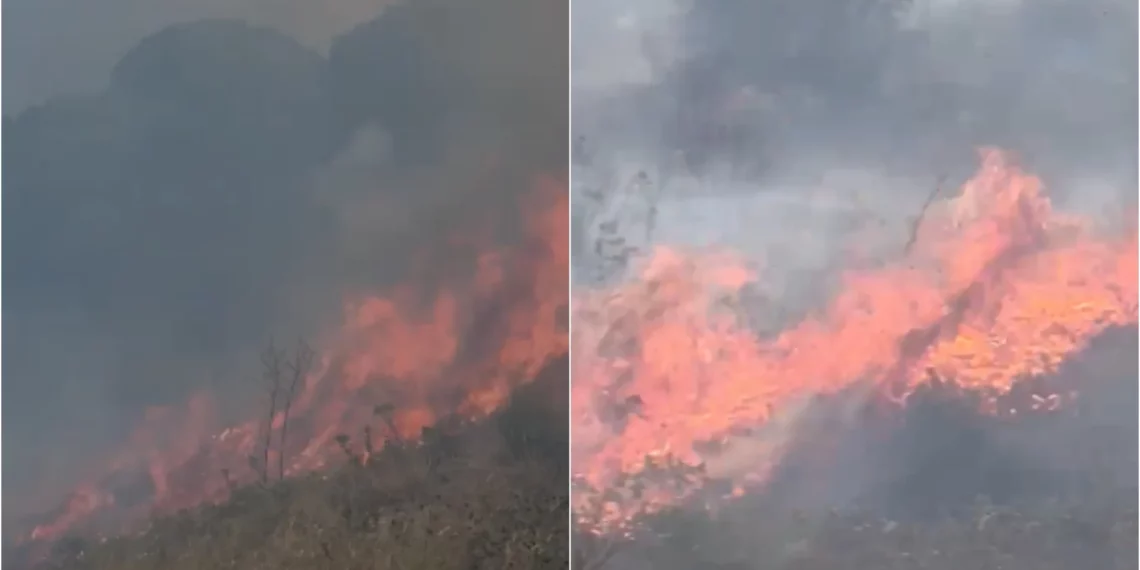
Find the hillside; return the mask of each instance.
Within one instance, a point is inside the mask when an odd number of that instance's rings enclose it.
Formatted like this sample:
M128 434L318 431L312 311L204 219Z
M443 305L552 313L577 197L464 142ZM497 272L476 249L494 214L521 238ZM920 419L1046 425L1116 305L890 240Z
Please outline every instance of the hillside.
M453 422L449 428L425 430L422 441L389 446L369 456L364 435L344 434L337 439L345 455L343 463L331 471L236 490L228 501L154 519L141 533L108 539L72 535L50 545L33 544L5 553L5 561L16 568L96 570L316 569L415 568L463 569L478 568L565 568L567 563L568 505L566 422L554 410L566 385L565 358L553 361L534 383L517 390L510 406L482 422Z

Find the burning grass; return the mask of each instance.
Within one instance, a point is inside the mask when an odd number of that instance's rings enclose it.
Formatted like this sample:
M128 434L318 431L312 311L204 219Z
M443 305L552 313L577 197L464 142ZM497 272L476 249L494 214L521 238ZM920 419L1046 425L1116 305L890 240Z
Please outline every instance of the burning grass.
M575 477L594 489L609 489L666 461L694 467L706 462L705 444L735 439L740 432L768 431L740 461L716 468L735 486L756 486L771 478L773 467L782 462L792 429L815 397L842 396L853 402L870 399L900 404L932 378L948 378L979 396L975 407L999 418L1072 405L1068 400L1093 390L1100 379L1086 374L1063 386L1021 381L1051 375L1109 328L1134 326L1137 320L1136 228L1089 219L1055 208L1042 180L1021 169L1007 152L982 148L978 172L955 192L943 191L924 208L897 252L843 261L831 271L835 279L830 296L782 325L779 334L759 334L749 317L782 310L783 296L750 295L748 286L765 284L760 261L730 250L698 250L658 243L620 282L584 287L574 293L574 379L572 405ZM624 525L632 513L666 509L702 491L700 476L625 496L593 521L605 532ZM844 431L843 424L819 431L824 439ZM575 503L595 500L585 491L574 495ZM830 417L847 417L850 410L838 409ZM1135 343L1127 350L1135 361Z
M202 506L153 520L143 532L112 539L67 537L53 543L44 558L44 543L31 543L4 555L11 567L89 570L319 569L430 568L564 568L567 562L568 508L565 422L548 413L552 392L565 384L565 359L554 361L536 383L517 391L511 405L487 420L476 423L457 421L424 431L421 443L394 444L368 455L363 434L337 437L344 455L340 467L267 484L256 483L236 490L225 503Z
M840 430L831 421L839 396L814 403L824 421L817 425L804 424L765 485L723 497L733 482L710 478L707 465L694 469L682 463L654 472L701 480L707 494L636 517L623 536L579 530L574 542L576 569L735 569L739 570L946 569L1060 570L1085 567L1112 570L1137 569L1138 530L1135 421L1134 403L1136 327L1111 330L1061 369L1060 376L1103 374L1096 389L1067 407L1002 418L980 412L969 392L949 381L920 386L903 408L857 414ZM645 479L630 479L621 492L628 494ZM1115 409L1106 406L1113 401L1125 402Z
M808 304L797 318L784 319L784 294L756 295L749 287L766 285L762 260L737 251L656 244L620 278L575 290L573 340L574 510L581 535L575 545L576 568L957 569L1136 568L1137 251L1135 226L1087 218L1055 208L1043 182L999 149L982 149L979 171L956 191L935 189L904 237L875 229L874 210L867 209L868 241L853 233L826 298ZM778 331L760 331L752 316L778 314ZM878 238L899 248L876 254Z
M268 408L235 423L224 422L216 408L225 394L203 391L184 404L149 407L128 437L75 477L75 486L56 508L32 514L5 529L6 541L50 543L62 536L138 529L148 519L227 500L238 487L329 472L329 466L344 461L341 450L370 457L379 449L422 441L420 436L500 415L514 393L544 375L555 374L554 384L566 388L566 343L567 198L560 182L543 178L520 207L519 217L525 221L517 236L484 236L483 232L458 230L440 248L455 265L454 275L440 277L437 260L425 256L422 269L409 270L407 280L379 291L349 295L342 324L323 335L318 353L302 342L292 352L271 346L262 356ZM551 406L548 400L535 420L565 426L565 404ZM564 464L567 441L553 447ZM549 396L566 402L565 392Z

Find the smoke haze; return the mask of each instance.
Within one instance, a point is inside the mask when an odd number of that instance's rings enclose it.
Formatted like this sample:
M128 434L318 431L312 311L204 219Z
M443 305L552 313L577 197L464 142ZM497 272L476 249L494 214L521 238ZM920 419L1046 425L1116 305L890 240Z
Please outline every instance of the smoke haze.
M974 172L978 146L997 146L1016 155L1027 170L1042 177L1054 202L1062 209L1091 216L1108 225L1123 224L1136 202L1136 111L1135 5L1114 0L981 3L969 1L755 2L719 0L661 3L629 1L616 4L586 0L574 4L573 134L592 162L575 170L575 189L624 188L637 172L644 171L662 197L655 229L658 242L679 245L725 245L777 264L765 274L830 265L843 253L841 236L857 223L873 220L880 228L871 238L879 252L898 252L923 201L934 188L954 189ZM615 205L591 206L588 198L575 202L577 257L580 263Z
M1026 2L921 1L916 2L811 0L806 2L711 0L667 3L580 1L574 7L573 105L575 226L575 286L591 287L630 275L603 252L613 227L623 227L622 244L643 253L656 244L681 248L714 246L737 253L759 267L758 294L770 302L741 310L757 335L775 334L833 297L838 270L853 257L870 264L899 257L925 200L938 188L951 194L977 168L977 147L994 145L1017 155L1027 171L1041 176L1057 210L1081 213L1105 228L1133 224L1136 200L1136 5L1128 2L1057 0ZM879 505L908 501L941 484L927 475L943 461L963 465L1019 450L1009 464L1030 471L1080 463L1071 457L1059 457L1047 442L1089 439L1097 429L1078 421L1052 427L1049 435L1003 434L1002 452L970 445L990 442L979 418L954 419L970 435L925 454L915 452L947 426L918 431L910 449L895 441L869 452L870 433L858 432L843 441L852 451L816 470L817 480L791 465L779 478L779 493L828 507L870 496ZM1127 359L1091 350L1103 365L1084 374L1105 381L1090 400L1134 402L1136 372L1134 346ZM1131 434L1137 410L1131 405L1098 415L1099 429ZM917 487L894 495L877 477L914 477ZM716 467L730 471L753 444L745 441ZM1108 345L1128 346L1135 328L1106 333ZM1135 455L1130 452L1115 471L1135 474ZM968 496L979 489L970 479L954 489ZM641 226L630 209L644 209ZM631 195L652 197L637 205Z
M380 13L386 3L372 0L339 0L318 4L299 2L282 3L263 0L222 1L216 0L165 0L161 2L141 2L133 0L103 0L97 3L76 4L64 1L17 0L6 4L5 45L7 54L5 58L7 87L4 99L4 114L15 113L53 97L97 92L106 86L109 73L114 64L143 38L166 26L209 18L234 18L279 30L314 50L326 52L334 38Z
M523 222L520 204L538 176L565 177L566 47L548 39L565 32L565 7L555 2L490 1L473 5L432 0L397 6L351 1L278 7L259 1L138 3L111 0L96 6L27 1L6 7L5 192L5 423L4 443L6 516L55 501L99 451L121 440L146 406L184 403L189 394L205 387L221 397L223 417L246 416L261 398L257 354L270 338L319 337L338 322L344 300L407 281L412 270L426 300L435 286L472 271L471 247L456 242L494 226L493 243L517 241Z

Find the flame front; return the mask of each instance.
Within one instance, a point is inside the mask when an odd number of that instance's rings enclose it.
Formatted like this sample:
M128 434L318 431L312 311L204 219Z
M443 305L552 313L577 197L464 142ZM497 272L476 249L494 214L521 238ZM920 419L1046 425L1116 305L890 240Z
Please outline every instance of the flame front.
M683 499L701 486L699 480L623 495L608 493L664 456L691 466L701 463L701 444L721 441L738 431L769 426L813 397L866 386L868 392L900 401L933 373L995 397L1007 392L1018 379L1054 371L1062 361L1108 327L1137 322L1137 239L1135 231L1099 233L1089 222L1055 213L1038 179L1020 171L998 150L983 150L980 170L953 199L933 204L924 217L913 246L895 262L843 273L839 291L824 308L769 339L762 339L742 321L733 303L742 287L756 277L745 260L728 253L691 252L660 246L649 255L638 278L612 290L575 292L572 363L573 460L576 477L591 488L574 496L582 523L603 530L622 526L633 516ZM744 474L734 474L737 485L765 480L766 470L779 460L781 440L776 436L762 452L756 452Z
M359 435L365 426L377 427L377 448L382 437L418 438L422 429L451 414L470 420L488 415L504 404L515 387L532 380L546 362L567 351L568 339L564 322L568 299L568 198L563 181L540 179L521 208L526 224L522 243L506 248L482 248L474 254L476 271L469 281L442 288L426 303L420 288L412 284L348 303L342 329L329 340L322 355L302 384L290 409L284 461L286 475L319 469L339 451L334 441L338 434ZM248 482L257 475L248 464L266 442L265 419L256 419L224 429L217 429L209 394L201 394L182 409L158 408L150 409L133 437L90 481L80 486L51 520L36 527L29 538L50 539L94 521L100 514L128 527L154 512L168 512L226 498L233 485ZM375 407L380 404L391 404L390 424L398 434L386 433L387 426L376 426ZM125 499L122 487L151 489L147 497L132 502ZM280 410L271 422L275 447L286 419ZM269 459L275 473L278 460L275 449ZM463 239L469 250L473 240Z

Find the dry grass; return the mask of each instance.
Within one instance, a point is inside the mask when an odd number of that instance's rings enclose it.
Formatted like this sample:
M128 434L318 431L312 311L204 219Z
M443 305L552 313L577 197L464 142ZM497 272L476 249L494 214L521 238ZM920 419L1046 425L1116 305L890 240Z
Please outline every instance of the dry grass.
M517 395L516 403L491 420L460 426L449 435L433 430L426 433L423 444L388 447L367 461L349 455L338 469L267 485L253 485L236 491L229 501L155 520L140 534L101 541L71 537L54 544L49 559L35 564L17 564L18 551L5 553L6 567L89 570L313 570L542 569L568 566L568 496L565 424L533 400L549 400L548 387L538 386L529 393ZM551 376L564 384L565 374Z
M318 569L377 569L564 568L567 562L567 503L565 475L540 459L507 456L440 455L435 445L421 448L389 449L365 466L350 464L331 474L311 476L266 487L257 486L241 489L225 504L205 507L153 522L147 532L91 545L74 538L57 544L52 559L42 567L91 570ZM458 447L469 446L474 432L450 443Z
M958 516L919 522L902 523L859 513L831 512L813 515L789 512L778 513L742 506L717 516L677 511L658 516L639 540L615 543L594 536L576 536L574 544L577 568L593 570L604 568L638 569L829 570L1067 570L1079 569L1124 570L1137 568L1137 520L1134 495L1130 502L1122 501L1117 508L1106 506L1096 510L1059 506L1030 513L981 505Z

